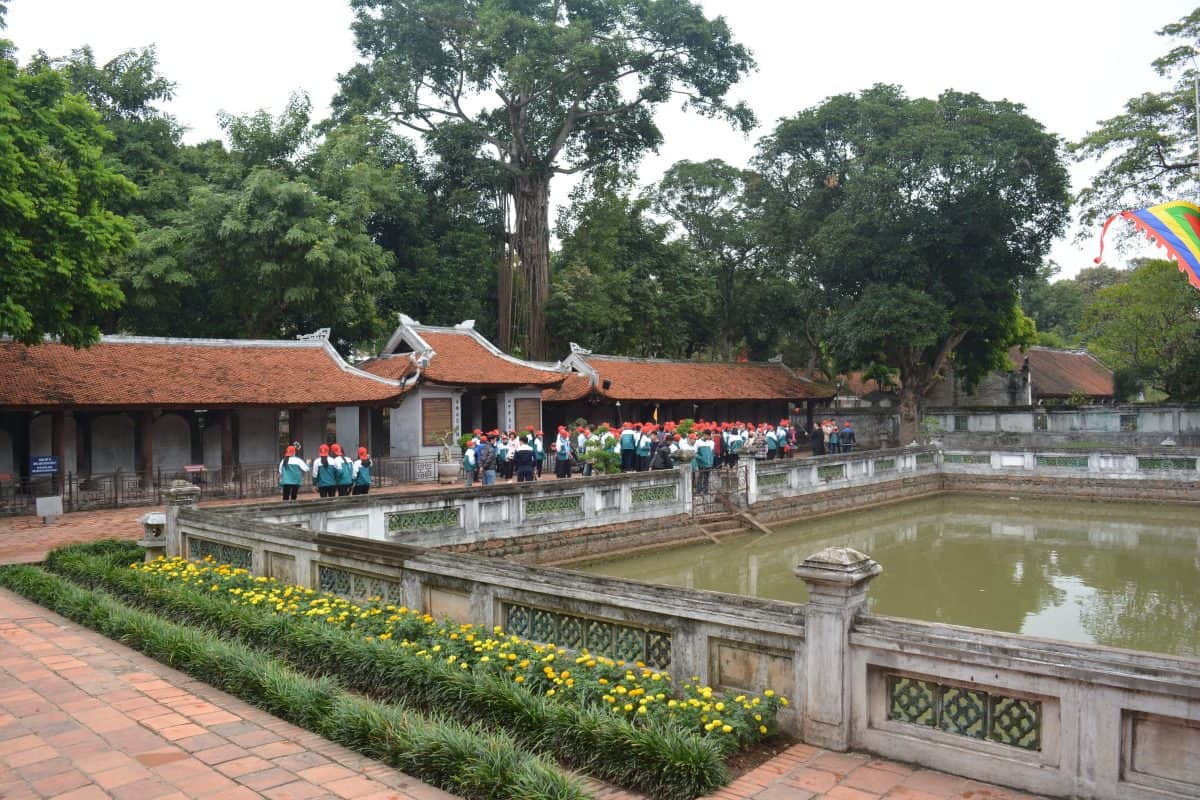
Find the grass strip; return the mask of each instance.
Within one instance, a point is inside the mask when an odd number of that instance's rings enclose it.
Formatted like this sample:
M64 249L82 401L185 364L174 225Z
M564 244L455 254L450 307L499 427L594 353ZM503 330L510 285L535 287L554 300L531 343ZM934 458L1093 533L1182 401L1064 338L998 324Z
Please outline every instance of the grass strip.
M0 567L0 584L47 608L181 671L230 693L292 723L465 798L486 800L518 800L529 798L576 800L587 796L575 780L521 748L505 735L463 726L449 719L424 717L403 707L378 702L345 691L333 678L310 678L247 646L222 640L210 632L188 628L127 606L103 592L88 589L32 566Z
M476 674L383 642L369 641L352 632L313 621L275 615L265 608L234 605L190 586L166 583L127 566L137 555L117 544L92 544L61 549L49 554L47 567L83 585L104 588L131 603L182 623L209 629L278 656L300 671L313 675L336 675L347 687L381 700L407 703L504 730L524 746L602 780L664 800L686 800L710 793L729 781L720 746L711 739L667 725L636 726L605 711L560 704L492 674Z

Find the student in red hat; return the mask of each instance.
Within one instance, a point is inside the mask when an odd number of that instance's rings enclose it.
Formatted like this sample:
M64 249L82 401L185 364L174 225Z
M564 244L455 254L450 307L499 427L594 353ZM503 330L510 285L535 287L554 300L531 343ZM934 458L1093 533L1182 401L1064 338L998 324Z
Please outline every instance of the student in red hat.
M336 483L336 495L341 497L350 495L353 482L353 462L344 454L340 444L335 442L330 445L332 456L330 461L335 463L337 472L335 477Z
M337 475L339 466L330 456L330 446L322 443L319 448L318 455L312 465L312 474L314 483L318 490L319 496L323 498L335 497L337 492Z
M372 463L367 448L360 446L357 452L358 457L353 463L353 476L352 495L368 495L371 484L371 474L370 470Z
M309 469L307 462L297 456L297 448L291 445L286 448L284 456L279 465L280 484L283 501L293 501L297 499L299 487L303 476Z

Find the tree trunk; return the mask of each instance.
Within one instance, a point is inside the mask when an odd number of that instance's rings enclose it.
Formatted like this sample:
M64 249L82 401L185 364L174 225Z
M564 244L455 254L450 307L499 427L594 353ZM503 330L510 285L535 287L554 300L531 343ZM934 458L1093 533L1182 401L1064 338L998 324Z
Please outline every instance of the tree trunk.
M903 447L908 445L918 438L917 433L919 406L919 399L918 388L912 380L902 378L902 382L899 394L899 404L900 428L898 445Z
M515 238L521 266L526 277L528 304L527 356L533 359L544 360L550 358L545 311L550 292L549 279L549 176L518 176L514 181Z
M497 316L498 346L505 352L511 352L513 345L513 324L512 315L513 299L512 272L513 266L509 233L508 214L508 195L504 192L498 192L498 200L502 230L497 250L498 288L498 312Z

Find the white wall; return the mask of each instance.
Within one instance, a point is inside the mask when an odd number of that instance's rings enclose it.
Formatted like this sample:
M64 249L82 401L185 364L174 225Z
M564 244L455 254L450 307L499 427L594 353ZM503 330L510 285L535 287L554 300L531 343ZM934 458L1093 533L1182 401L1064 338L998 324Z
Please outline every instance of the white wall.
M134 451L135 422L128 414L115 414L96 417L92 422L92 472L96 474L111 473L119 469L128 471L134 469L135 460Z
M359 406L342 406L335 409L336 419L337 439L346 453L354 455L360 445L370 448L370 438L369 434L367 441L359 442Z
M276 409L256 409L237 409L239 438L238 447L238 455L240 463L246 465L253 465L277 463L281 455L278 451L276 420L278 413Z
M165 413L154 421L152 428L154 457L154 467L165 472L181 471L183 466L191 463L190 431L188 421L182 415L174 413Z
M405 395L399 406L390 411L389 428L391 452L392 457L401 457L422 455L433 456L440 454L441 446L431 447L422 446L421 415L421 399L433 397L452 397L452 415L456 439L461 433L461 413L462 391L458 389L422 385ZM452 458L457 458L462 454L452 446Z

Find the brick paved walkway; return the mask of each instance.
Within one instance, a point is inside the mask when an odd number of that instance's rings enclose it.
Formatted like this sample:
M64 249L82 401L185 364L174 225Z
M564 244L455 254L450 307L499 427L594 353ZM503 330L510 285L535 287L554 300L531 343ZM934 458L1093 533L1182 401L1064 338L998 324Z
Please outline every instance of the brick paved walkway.
M109 538L128 539L139 539L143 531L137 520L147 512L162 510L163 506L141 506L119 509L109 509L69 513L57 518L53 523L46 525L37 516L0 516L0 564L41 562L49 551L66 545ZM438 488L436 483L415 483L371 491L375 495L427 491ZM199 507L208 507L268 502L276 497L234 500L214 500L201 502ZM307 487L300 500L315 499L316 495L308 492ZM552 473L542 477L543 480L554 480Z
M239 700L68 621L5 590L0 590L0 798L53 798L66 800L187 798L299 800L303 798L362 798L404 800L450 800L453 796L274 717Z
M374 800L451 800L448 794L296 727L71 622L5 590L0 590L0 797L10 800L33 798L154 800L160 798L228 800L259 797L281 800L370 797ZM1025 800L1023 795L944 774L857 754L838 754L798 744L714 794L709 800L876 800ZM635 796L589 782L600 799L613 800Z

